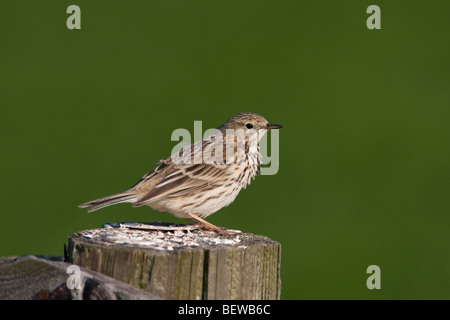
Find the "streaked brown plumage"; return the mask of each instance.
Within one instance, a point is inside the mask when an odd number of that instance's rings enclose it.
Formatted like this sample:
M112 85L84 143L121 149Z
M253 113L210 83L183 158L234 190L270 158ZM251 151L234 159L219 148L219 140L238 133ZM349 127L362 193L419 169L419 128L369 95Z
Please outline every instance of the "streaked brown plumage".
M220 233L226 232L202 219L217 211L233 202L240 190L245 187L259 172L261 161L261 156L259 150L259 141L267 130L281 128L281 126L271 124L263 117L254 113L241 113L232 117L219 127L213 135L186 147L165 159L158 161L159 166L147 174L131 188L121 193L91 201L80 205L79 208L88 208L88 213L118 203L132 203L133 208L146 205L156 210L169 212L178 217L197 221L205 227Z

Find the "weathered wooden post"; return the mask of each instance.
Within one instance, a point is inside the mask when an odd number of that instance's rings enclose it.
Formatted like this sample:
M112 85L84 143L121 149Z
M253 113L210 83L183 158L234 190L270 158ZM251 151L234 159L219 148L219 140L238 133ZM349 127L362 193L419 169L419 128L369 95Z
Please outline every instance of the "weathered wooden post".
M78 232L68 238L68 258L69 262L101 273L139 288L149 293L165 299L279 299L281 290L280 270L281 244L266 237L232 230L232 236L225 236L201 230L193 226L161 223L142 224L136 223L105 224L102 228Z
M134 287L101 274L84 268L79 268L78 273L68 273L69 268L74 266L60 260L49 257L27 255L29 256L13 256L0 258L0 300L96 300L153 300L158 298ZM70 289L67 284L73 279L77 284Z

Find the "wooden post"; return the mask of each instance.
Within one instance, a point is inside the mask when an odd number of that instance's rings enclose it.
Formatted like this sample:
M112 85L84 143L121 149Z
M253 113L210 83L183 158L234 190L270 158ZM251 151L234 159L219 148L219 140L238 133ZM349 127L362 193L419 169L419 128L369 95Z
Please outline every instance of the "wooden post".
M232 236L224 236L208 231L204 231L192 226L161 223L142 224L136 223L120 223L118 224L106 224L102 228L78 232L68 239L68 258L69 262L101 273L139 288L158 297L165 299L279 299L281 290L280 270L281 246L278 242L273 241L266 237L228 229Z
M59 260L47 257L30 256L16 256L0 258L0 300L105 300L154 300L158 298L127 284L116 280L99 273L83 268L79 268L79 273L72 277L78 277L78 287L69 289L67 285L70 275L67 270L74 266Z

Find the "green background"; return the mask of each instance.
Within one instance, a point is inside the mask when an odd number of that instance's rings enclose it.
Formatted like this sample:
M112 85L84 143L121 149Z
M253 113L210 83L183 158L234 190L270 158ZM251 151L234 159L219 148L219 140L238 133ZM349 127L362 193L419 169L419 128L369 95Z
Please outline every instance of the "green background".
M155 161L168 156L176 143L169 139L174 128L193 129L193 120L203 120L203 129L216 127L236 113L249 111L261 114L271 122L285 125L280 132L280 170L275 176L259 176L232 204L207 219L214 224L265 235L282 243L282 299L450 299L449 213L450 99L450 1L277 1L273 0L205 1L182 0L118 1L76 1L2 1L0 16L1 200L0 256L32 254L61 255L68 236L77 231L97 227L106 222L129 221L161 221L185 222L168 214L122 204L90 214L76 207L83 202L125 190L155 166ZM71 4L80 5L82 30L66 29L67 7ZM373 264L381 267L381 290L366 289L366 268ZM368 30L366 8L373 3L381 7L381 30Z

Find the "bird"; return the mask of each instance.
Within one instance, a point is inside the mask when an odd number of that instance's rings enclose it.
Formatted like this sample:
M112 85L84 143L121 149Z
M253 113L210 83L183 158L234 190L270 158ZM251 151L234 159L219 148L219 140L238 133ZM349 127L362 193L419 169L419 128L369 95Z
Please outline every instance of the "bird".
M233 116L224 123L215 129L213 134L183 148L170 156L157 162L158 166L144 176L136 183L126 191L81 204L78 208L87 208L89 213L119 203L131 203L133 207L148 206L158 211L168 212L177 217L192 221L201 228L224 235L231 235L223 228L218 227L203 219L214 213L233 202L241 189L245 188L260 172L260 167L262 160L259 148L259 141L268 130L279 129L283 126L268 122L264 117L258 114L249 112L243 112Z

